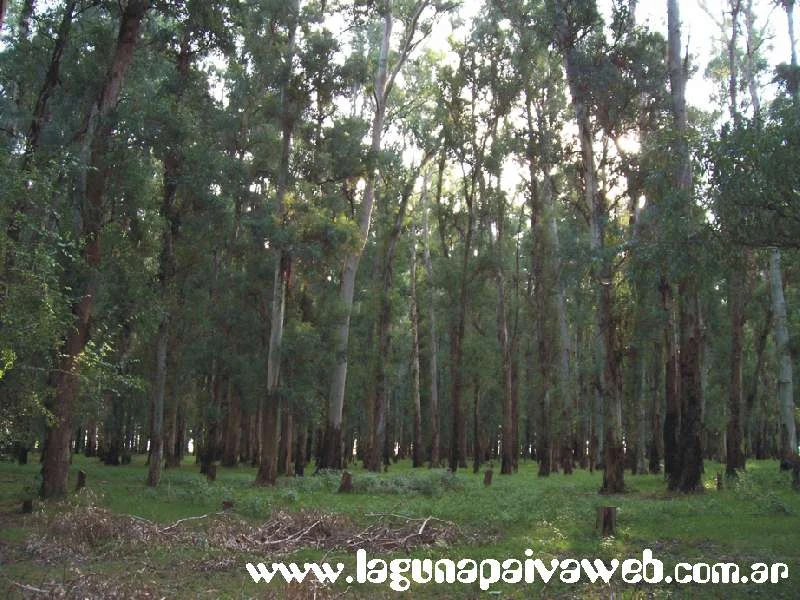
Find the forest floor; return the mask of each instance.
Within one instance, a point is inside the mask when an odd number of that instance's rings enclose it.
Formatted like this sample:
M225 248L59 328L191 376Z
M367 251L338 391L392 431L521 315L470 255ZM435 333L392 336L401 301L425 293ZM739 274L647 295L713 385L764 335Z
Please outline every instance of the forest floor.
M483 477L464 470L453 476L443 470L413 469L403 461L378 476L353 468L353 493L338 493L339 476L333 473L281 479L274 488L253 487L254 468L218 469L217 481L209 484L191 461L165 473L158 489L146 488L144 457L136 457L132 465L111 468L77 455L71 468L71 487L80 468L87 473L87 488L61 502L35 503L32 515L20 514L21 501L35 489L38 467L36 454L27 466L0 462L0 596L11 598L391 598L398 595L385 584L346 584L343 577L331 588L315 584L254 583L244 566L249 562L343 562L347 573L355 573L356 548L366 548L369 558L524 559L527 548L547 563L553 558L639 558L649 548L670 573L677 562L735 562L747 573L752 563L787 563L790 577L779 584L625 584L617 577L609 584L564 584L553 577L548 584L495 584L485 592L471 583L413 585L404 595L416 598L800 598L800 494L791 490L788 473L780 473L775 461L749 461L747 473L720 491L716 489L717 463L705 463L706 493L686 497L667 493L662 475L626 476L629 493L610 497L597 495L603 474L577 471L571 476L536 477L536 464L524 463L513 477L496 474L490 487L483 486ZM602 539L594 529L597 506L618 506L616 537Z

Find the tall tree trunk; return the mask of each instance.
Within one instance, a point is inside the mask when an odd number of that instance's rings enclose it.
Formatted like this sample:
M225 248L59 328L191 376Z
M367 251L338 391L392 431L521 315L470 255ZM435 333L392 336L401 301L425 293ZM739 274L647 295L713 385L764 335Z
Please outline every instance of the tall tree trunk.
M438 390L439 381L438 364L438 334L436 325L435 292L433 273L433 268L430 249L429 212L427 189L427 177L423 182L422 196L423 212L423 257L428 283L429 294L428 313L430 361L430 453L429 458L431 467L438 467L440 463L440 448L441 444L440 433L439 399ZM444 161L445 153L441 153L437 183L437 198L441 198L441 190L443 182Z
M678 433L680 426L680 411L676 333L674 316L675 312L673 298L672 287L666 278L662 276L660 284L661 303L664 316L665 388L665 411L663 427L664 467L665 475L669 477L677 471L678 459Z
M729 306L731 326L730 376L729 393L728 420L726 434L727 455L726 460L726 472L728 476L735 476L737 471L745 469L745 458L742 447L743 443L743 425L741 416L743 399L742 382L742 364L743 342L745 278L743 263L733 267L729 282Z
M165 221L162 237L162 247L160 260L159 289L162 315L157 335L155 374L151 395L152 429L150 435L150 457L147 484L152 487L158 484L161 474L164 439L163 434L165 391L167 373L172 295L172 290L177 269L176 263L175 246L180 226L180 213L176 206L176 197L179 179L183 169L183 157L176 144L169 149L164 160L163 191L161 214ZM183 34L176 64L177 84L173 110L178 112L189 74L190 60L190 37L188 31Z
M45 444L47 449L43 461L41 495L45 498L63 496L66 492L68 475L70 430L78 384L77 377L77 360L89 341L91 320L96 290L95 273L101 262L100 237L101 233L106 170L104 165L105 151L112 128L102 123L116 104L127 69L132 61L142 20L149 5L149 0L129 0L122 14L118 37L111 63L96 102L91 106L82 135L82 171L79 176L78 188L85 211L80 234L85 241L84 255L90 271L85 282L80 289L78 299L72 307L74 322L66 336L55 377L56 386L52 409L54 421L47 431Z
M550 173L553 165L551 145L555 134L547 115L546 107L535 103L534 94L526 89L526 115L530 138L527 149L531 186L529 201L531 208L531 229L534 241L532 248L532 277L539 365L543 398L541 434L550 438L542 441L547 450L543 455L546 463L540 463L539 475L547 475L550 470L550 451L553 447L553 440L558 440L563 451L569 446L568 456L561 452L566 472L572 472L572 422L573 399L569 368L570 343L563 287L560 277L560 258L553 183ZM553 395L560 400L558 410L551 406ZM553 412L559 416L553 428ZM536 129L539 140L536 145L534 134ZM543 180L538 183L540 172Z
M240 398L238 392L233 384L229 381L227 394L226 411L223 436L224 436L221 464L225 467L235 467L238 465L241 445L241 434L242 430L241 423L242 419Z
M670 474L669 489L685 492L702 491L703 454L702 449L702 390L700 360L701 339L698 288L695 272L683 272L678 285L679 305L679 341L680 347L679 362L680 422L677 469ZM681 56L681 27L677 0L668 0L668 64L671 89L674 126L678 141L677 145L678 167L675 176L675 188L683 197L684 233L690 258L694 251L688 247L691 227L692 207L692 190L691 167L687 137L688 131L685 90L687 76Z
M472 241L475 215L473 208L474 202L475 180L477 173L473 172L471 188L465 191L464 198L467 205L467 226L464 235L459 282L458 302L455 316L450 327L450 342L451 414L452 420L449 461L448 466L451 472L455 473L459 467L465 464L466 456L466 432L465 421L462 404L463 390L463 345L467 312L468 294L468 271L470 258L472 251ZM465 183L465 188L469 185Z
M730 366L728 417L725 439L726 461L726 474L730 477L736 476L737 472L745 468L745 458L742 447L743 441L741 412L743 395L742 390L742 380L743 332L745 320L746 268L745 252L737 247L733 252L734 258L729 275L729 311L731 331ZM731 11L732 28L728 43L729 83L729 110L733 124L738 124L740 120L738 105L738 73L737 44L739 29L739 15L741 11L741 0L729 0Z
M340 281L339 294L344 316L335 331L336 349L336 359L331 380L324 446L321 457L320 468L342 468L342 423L347 373L350 321L354 297L355 279L362 254L368 240L375 193L375 175L371 171L367 177L359 218L360 243L357 249L345 258ZM375 94L376 106L372 124L371 151L376 155L380 152L387 99L391 86L387 86L389 49L393 21L391 1L389 0L384 5L383 14L384 26L377 71L375 78Z
M302 421L298 423L298 434L296 442L296 446L294 456L294 474L297 476L303 476L305 467L307 463L307 448L309 440L309 427L303 419Z
M778 397L780 416L779 455L783 458L790 457L797 453L797 440L795 416L795 406L793 394L793 376L792 359L789 344L787 310L783 287L780 262L781 258L780 252L776 247L770 250L770 260L769 264L771 291L772 311L774 319L774 330L776 353L778 360Z
M424 462L424 454L422 424L422 416L420 386L419 320L416 282L417 276L417 263L416 230L412 227L410 289L410 316L412 335L411 380L411 390L413 406L413 437L412 464L414 468L421 467Z
M157 334L155 376L151 392L151 417L150 448L148 470L147 485L152 487L157 485L160 479L162 465L163 443L164 396L167 366L167 348L169 335L168 330L169 317L164 315Z
M375 195L376 172L372 169L367 175L364 193L358 217L360 240L357 248L345 258L339 286L339 298L344 315L334 333L335 343L335 357L329 394L325 437L318 467L323 468L342 468L342 424L347 374L350 321L354 297L355 280L362 254L368 240ZM415 46L414 39L422 12L431 4L426 0L417 0L413 6L412 15L403 32L398 55L390 71L389 64L390 45L394 18L392 0L385 0L379 4L379 11L383 18L383 31L373 93L375 104L371 135L371 151L374 156L380 155L384 124L389 97L397 75ZM387 439L384 434L384 448Z
M497 232L497 240L494 246L496 267L494 275L497 297L496 312L497 334L501 357L501 376L503 393L502 410L501 463L501 474L513 474L516 450L515 440L517 423L514 419L514 410L513 403L514 397L512 371L512 352L507 309L506 278L504 266L505 202L502 194L497 194L497 213L494 218L494 222Z
M663 373L662 358L663 347L659 342L655 342L654 358L651 362L652 371L650 393L651 401L650 424L650 443L648 453L648 466L650 474L657 474L661 472L661 458L664 453L663 440L661 386L661 377Z
M780 416L779 445L779 456L783 458L797 455L796 410L793 394L793 370L789 339L786 303L783 288L783 281L780 264L781 254L779 248L771 248L769 267L772 308L775 330L775 343L778 360L778 399ZM790 64L796 70L798 66L794 25L794 0L788 1L784 0L783 4L787 15L787 24L790 47ZM795 86L795 97L796 101L800 92Z
M602 382L600 386L605 406L604 415L604 462L603 493L618 493L624 491L624 455L622 441L622 406L619 357L616 341L616 324L614 316L613 268L605 248L605 223L608 211L604 194L599 192L598 187L593 145L593 136L587 103L581 81L580 60L575 44L575 33L569 30L566 5L561 1L557 17L557 34L559 44L564 54L564 64L577 125L582 157L582 171L584 182L584 202L589 215L590 247L599 264L593 269L597 295L596 324L596 341L598 361L602 369Z
M260 462L255 482L259 485L274 485L277 477L278 441L280 422L280 400L278 391L281 375L281 352L285 322L286 298L291 270L291 256L286 248L279 247L276 257L272 293L267 371L267 396L260 399L261 409L261 447ZM285 217L285 196L288 188L290 163L295 117L289 96L289 88L292 78L292 65L294 61L296 32L300 18L299 0L292 0L290 11L290 22L288 26L288 39L280 97L282 142L276 189L275 208L276 221L281 222Z
M293 471L294 431L294 420L292 411L288 409L283 411L282 418L280 444L279 450L278 469L279 474L284 475L291 475Z
M385 363L390 359L391 345L391 325L392 315L391 292L393 284L393 263L409 200L416 180L417 171L415 168L405 184L393 225L387 237L382 254L380 271L381 287L379 294L379 303L377 328L378 338L378 346L375 358L375 370L373 380L374 393L370 412L372 419L368 421L367 451L365 457L365 468L371 471L380 471L388 441L387 434L388 408L388 383Z
M164 412L164 446L165 468L174 468L180 466L176 451L177 433L178 402L173 383L170 387L171 393L166 395L171 399L166 405Z

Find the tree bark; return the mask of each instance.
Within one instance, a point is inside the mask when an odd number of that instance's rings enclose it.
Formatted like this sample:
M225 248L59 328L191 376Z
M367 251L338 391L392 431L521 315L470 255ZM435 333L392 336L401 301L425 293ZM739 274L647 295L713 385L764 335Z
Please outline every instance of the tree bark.
M228 388L226 406L226 413L223 430L224 434L223 450L221 462L222 466L227 467L237 467L239 460L242 428L241 423L242 419L240 401L239 395L233 384L229 381Z
M797 440L793 391L793 373L792 360L789 343L787 311L780 265L781 255L777 247L770 250L770 261L769 266L771 290L772 312L774 320L774 332L776 352L778 359L778 398L780 417L779 454L781 458L789 458L797 453Z

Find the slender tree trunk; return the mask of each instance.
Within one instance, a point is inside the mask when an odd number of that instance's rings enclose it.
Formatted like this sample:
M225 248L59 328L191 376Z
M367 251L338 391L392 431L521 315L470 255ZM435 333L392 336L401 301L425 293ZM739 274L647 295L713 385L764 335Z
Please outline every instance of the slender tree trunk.
M282 418L280 444L279 452L278 469L279 474L284 475L291 475L293 471L294 429L294 420L292 411L287 409L283 411Z
M112 129L105 125L98 131L102 123L116 104L127 69L132 61L142 20L149 5L148 0L129 0L122 14L117 42L110 66L97 100L91 107L82 136L82 172L79 178L79 189L86 201L87 213L83 215L82 237L86 240L84 254L90 269L90 273L72 310L74 321L66 337L55 377L56 386L52 409L54 419L46 434L46 453L43 460L41 495L45 498L62 496L66 493L69 462L69 444L72 418L77 389L77 360L89 341L91 320L96 290L94 273L100 265L101 257L100 241L106 171L104 164L105 150Z
M745 468L745 457L742 450L743 441L741 412L742 408L742 377L743 333L745 318L745 306L746 282L745 271L747 264L743 250L736 248L733 253L735 259L730 267L729 280L729 299L728 303L731 331L730 366L728 417L725 439L725 447L726 474L730 477L736 476L737 472ZM739 15L741 11L741 0L730 0L732 26L728 44L729 80L729 112L734 123L738 124L740 120L738 105L738 73L737 44L739 29Z
M664 314L665 384L665 412L663 430L664 460L664 467L665 475L669 477L676 472L678 463L678 433L680 426L680 410L678 382L678 365L674 315L674 307L671 284L662 276L660 288L662 307Z
M392 315L391 292L393 284L393 264L400 235L405 217L409 199L413 191L417 171L415 169L404 187L392 228L387 237L381 259L381 287L379 299L378 322L378 344L373 382L374 395L371 408L372 420L368 420L368 444L365 459L365 468L372 471L380 471L384 449L387 445L388 385L386 370L386 363L389 359L391 350L391 325Z
M597 287L596 334L597 353L602 370L602 393L605 405L604 418L604 473L602 493L618 493L624 491L624 457L622 441L622 406L619 357L616 341L616 323L614 318L613 269L605 248L605 223L608 211L605 197L598 189L591 125L588 109L581 81L580 62L574 43L573 32L569 31L565 5L560 1L558 16L558 40L564 55L564 64L577 125L582 157L582 168L584 183L584 200L589 216L590 242L591 248L599 263L593 273Z
M223 467L235 467L238 465L240 453L242 428L241 426L242 418L239 394L231 382L229 382L228 393L227 408L225 420L223 452L221 463Z
M291 256L286 248L279 248L276 257L272 293L267 371L267 390L266 397L261 399L261 446L260 463L255 482L260 485L274 485L277 476L278 448L278 441L280 422L280 399L278 393L281 375L281 351L285 321L287 291L291 272ZM295 51L295 37L300 16L299 11L299 0L292 0L288 38L280 100L282 140L278 177L276 186L275 209L276 218L280 223L285 217L284 199L288 188L290 163L295 119L289 98L289 88L292 77L292 67Z
M159 281L162 316L157 335L155 376L151 396L151 409L152 421L150 459L147 482L149 486L156 486L160 480L164 442L163 435L164 407L169 348L172 289L177 268L176 264L175 243L179 234L180 222L180 213L176 206L178 182L183 170L183 158L179 149L172 146L164 160L163 193L161 213L166 222L162 236L162 245ZM173 109L178 111L189 74L190 60L190 38L188 33L184 33L176 65L177 89Z
M742 364L743 342L744 308L744 265L735 266L730 274L729 289L729 307L731 326L730 374L728 417L726 441L727 448L726 465L726 472L728 476L735 476L737 471L745 469L745 458L742 448L743 442L741 413L743 397L742 386Z
M360 241L358 249L346 257L341 276L339 294L344 316L335 331L336 349L336 359L331 380L324 447L321 457L320 468L342 468L341 433L348 362L348 350L351 315L354 297L355 279L363 251L368 239L375 192L375 175L371 172L367 178L359 219ZM376 107L372 125L371 151L376 155L380 152L387 99L391 86L387 86L389 47L393 22L391 1L387 1L383 11L384 26L377 71L375 79L375 91Z
M417 261L416 232L412 230L410 288L410 318L412 331L411 388L413 407L413 440L412 463L414 468L421 467L424 462L424 454L422 424L422 417L420 385L419 321L416 286L417 272Z
M167 366L167 348L169 335L168 330L169 317L164 315L158 330L156 348L156 366L151 399L151 415L150 452L148 470L147 485L153 487L159 483L162 465L163 445L164 396Z
M467 312L468 292L468 272L470 257L472 250L472 240L474 224L473 199L475 178L477 174L473 172L473 180L471 189L464 194L468 212L467 217L467 226L464 234L463 249L459 279L458 303L455 316L450 328L450 343L451 409L452 423L450 445L449 468L451 472L455 473L459 467L465 464L466 456L466 430L462 404L463 390L463 345Z
M309 428L305 421L298 423L298 433L294 457L294 474L297 476L303 476L305 467L308 461L307 458L307 448L309 440Z
M650 425L650 441L648 458L649 462L648 468L651 474L657 474L661 472L661 458L664 453L662 415L661 378L663 371L662 353L663 349L660 343L656 341L654 355L655 359L651 361L652 371L650 393L651 400Z
M780 251L774 247L770 252L770 260L769 267L770 275L772 310L774 318L776 354L778 358L778 397L780 416L779 456L782 458L790 457L797 453L797 440L793 391L793 375L792 360L789 345L787 310L783 287L780 262L781 258Z
M440 433L439 399L438 390L439 381L438 364L438 334L436 324L435 297L435 290L433 274L433 268L430 250L429 211L426 178L423 182L422 198L423 210L423 239L424 249L423 256L428 283L429 294L428 321L429 328L430 366L430 467L438 467L440 463L440 448L441 444ZM441 198L441 189L442 185L445 154L442 152L439 169L439 176L437 182L437 197Z
M793 369L789 338L786 303L783 288L783 282L781 270L781 254L779 248L771 248L769 267L772 308L775 330L775 343L778 360L778 398L780 417L779 444L779 457L784 458L796 455L798 450L795 414L796 410L793 393ZM790 44L790 64L796 70L798 65L794 27L794 0L783 2L787 17L787 25ZM800 94L796 88L795 99Z
M696 273L686 272L681 277L678 285L680 346L679 363L680 385L680 426L677 469L670 474L669 489L685 492L702 491L703 452L702 447L702 390L700 360L701 337L698 292ZM688 128L685 96L686 74L681 55L681 27L677 0L668 0L668 62L672 99L672 108L675 130L679 139L677 149L679 164L675 177L675 187L683 196L684 234L688 240L691 227L692 190L691 167L687 138ZM687 248L688 253L693 253L692 248Z
M177 440L178 416L178 401L173 384L171 387L170 400L165 407L164 418L164 440L165 468L174 468L180 466L176 451Z

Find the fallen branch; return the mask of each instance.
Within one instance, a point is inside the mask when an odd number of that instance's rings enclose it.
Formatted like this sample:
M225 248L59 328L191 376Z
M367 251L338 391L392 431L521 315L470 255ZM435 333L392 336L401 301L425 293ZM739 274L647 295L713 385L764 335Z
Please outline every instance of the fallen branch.
M210 513L198 516L187 517L182 519L180 519L171 525L157 531L160 535L175 528L182 523L195 520L201 520L207 518L211 516L215 516L224 515L224 512L217 512L215 513Z
M10 579L6 578L10 583L26 591L41 594L49 594L52 592L45 590L24 584L18 582Z
M275 544L282 544L300 539L318 525L319 525L321 521L317 520L309 527L302 531L282 540L268 540L263 543L270 545Z

